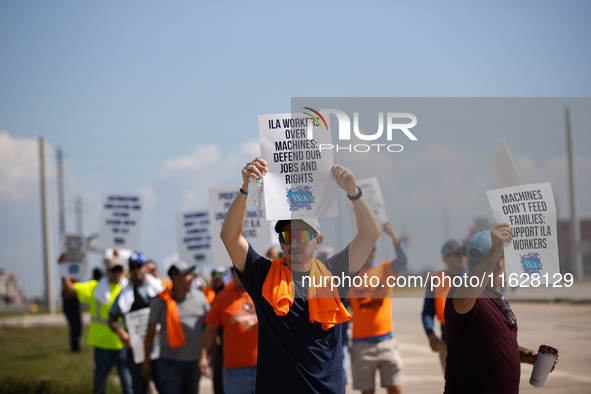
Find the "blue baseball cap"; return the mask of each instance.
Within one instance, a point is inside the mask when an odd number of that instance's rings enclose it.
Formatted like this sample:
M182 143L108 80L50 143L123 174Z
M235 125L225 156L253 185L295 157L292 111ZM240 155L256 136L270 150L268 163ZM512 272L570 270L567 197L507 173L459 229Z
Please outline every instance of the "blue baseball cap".
M146 257L141 253L139 252L134 252L130 257L128 261L129 264L133 263L131 262L136 262L142 264L140 265L144 265L147 261Z
M453 252L459 249L465 248L458 240L452 239L443 244L442 249L441 248L442 257L446 257L447 256Z
M480 262L485 255L489 252L492 247L491 232L489 229L484 231L480 231L473 235L469 241L467 247L468 257L470 263L475 263ZM480 256L470 256L470 250L476 250L480 252Z

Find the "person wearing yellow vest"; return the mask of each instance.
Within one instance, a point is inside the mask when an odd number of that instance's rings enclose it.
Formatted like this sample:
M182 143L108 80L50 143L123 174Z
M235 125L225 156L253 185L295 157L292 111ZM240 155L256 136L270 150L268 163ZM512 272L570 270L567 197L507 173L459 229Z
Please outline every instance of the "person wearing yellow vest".
M422 313L422 320L423 326L428 338L431 349L439 354L440 361L444 374L445 372L447 352L445 326L444 310L447 296L450 289L450 283L454 277L467 273L467 260L466 247L456 240L452 239L444 243L441 250L443 260L447 268L439 271L433 276L440 278L434 283L440 286L431 286L432 278L427 282L426 293ZM434 315L441 322L441 339L438 338L434 331Z
M399 351L392 320L392 289L388 284L388 278L398 276L403 273L407 266L408 257L404 245L397 235L393 226L389 221L383 225L383 231L391 238L396 254L396 258L373 265L376 252L375 246L358 275L379 278L378 286L354 287L348 297L353 311L352 352L351 351L353 384L354 389L361 390L363 394L373 394L375 389L375 377L376 371L380 371L380 377L381 385L387 389L388 394L398 394L402 392L403 378L403 362Z
M352 202L356 215L357 233L351 243L342 251L322 262L313 257L314 251L318 249L323 241L318 220L314 218L278 221L275 227L284 256L272 261L258 254L242 235L245 221L249 178L259 179L269 170L265 159L257 158L245 166L242 171L243 185L226 214L220 235L239 277L255 306L259 324L256 387L256 393L332 393L345 394L342 361L342 330L337 325L351 318L342 303L349 289L341 286L330 287L335 278L355 277L370 253L381 232L378 222L373 211L357 186L353 172L335 163L326 177L331 176ZM327 287L320 283L323 279L328 281Z
M72 283L71 278L61 277L64 297L71 298L76 297L79 301L89 303L91 322L88 337L88 344L95 347L94 355L95 365L93 393L106 393L106 381L110 371L115 364L120 378L123 394L133 394L131 376L127 363L127 352L123 343L117 334L112 331L108 324L110 309L121 289L128 285L128 281L123 275L123 263L116 255L107 261L107 274L98 281L94 280L84 282ZM58 262L62 263L65 259L62 254Z

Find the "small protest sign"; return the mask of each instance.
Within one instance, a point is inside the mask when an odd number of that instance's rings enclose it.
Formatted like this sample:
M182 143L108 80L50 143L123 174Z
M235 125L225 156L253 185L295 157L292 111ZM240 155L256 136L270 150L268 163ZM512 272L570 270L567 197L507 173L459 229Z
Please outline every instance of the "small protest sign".
M513 231L513 241L505 247L506 278L519 278L519 286L525 286L530 283L532 275L537 274L546 278L552 280L555 274L560 275L558 247L557 240L556 211L553 194L550 183L522 185L487 191L490 204L497 223L508 223Z
M194 264L201 266L212 263L211 252L210 220L208 211L191 211L185 212L177 213L176 217L177 237L177 242L180 259L190 264Z
M219 236L224 221L228 210L234 200L239 193L240 186L235 186L217 187L209 189L210 223L210 229L212 236L211 241L213 256L213 266L230 266L231 262L225 247ZM246 214L244 228L242 234L257 252L264 253L273 243L277 243L277 237L271 238L276 234L271 230L274 223L268 222L265 218L265 205L263 201L263 209L260 211L247 211Z
M140 249L140 234L142 218L143 200L141 195L110 195L108 194L103 197L101 213L101 218L99 230L99 248L104 249L115 247L131 249L136 250Z
M334 162L331 148L321 151L321 146L332 146L328 118L320 118L315 115L303 113L288 114L259 115L258 119L261 150L261 157L266 160L269 171L264 177L264 191L267 220L284 220L310 218L333 217L338 216L337 184L332 179L331 168Z
M383 226L388 220L388 216L386 210L385 203L378 179L374 177L367 178L356 180L357 185L361 188L363 195L370 205L380 225ZM356 229L355 214L352 204L348 204L350 216L353 221L353 228Z
M59 272L61 277L68 277L79 281L85 279L87 270L86 257L87 246L85 237L83 235L73 234L64 234L62 241L62 254L63 252L65 262L61 263L59 267Z
M126 328L131 340L132 350L135 364L143 363L145 359L144 348L144 343L147 331L150 309L148 308L144 308L124 314ZM152 360L160 358L160 335L155 335L150 357ZM159 324L157 327L157 332L159 329Z

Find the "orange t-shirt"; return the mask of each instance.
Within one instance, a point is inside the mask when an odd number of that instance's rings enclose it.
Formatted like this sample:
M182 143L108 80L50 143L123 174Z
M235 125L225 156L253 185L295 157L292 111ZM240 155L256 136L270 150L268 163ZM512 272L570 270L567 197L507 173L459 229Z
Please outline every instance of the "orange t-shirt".
M392 260L388 260L370 268L365 268L360 271L359 275L362 279L367 275L362 287L353 286L350 291L348 297L353 310L353 326L352 339L360 339L384 335L390 333L393 329L391 309L392 294L392 288L387 285L387 280L389 276L398 276L391 270L391 264ZM370 280L372 276L379 278L379 284L374 278L373 282Z
M233 368L255 366L257 362L258 336L258 322L253 302L245 290L238 290L234 287L230 287L220 292L215 299L211 309L205 321L206 324L211 324L217 327L223 327L223 338L224 368Z
M208 286L207 286L205 287L204 287L203 291L209 304L211 305L213 302L216 296L216 292L215 291L212 287Z

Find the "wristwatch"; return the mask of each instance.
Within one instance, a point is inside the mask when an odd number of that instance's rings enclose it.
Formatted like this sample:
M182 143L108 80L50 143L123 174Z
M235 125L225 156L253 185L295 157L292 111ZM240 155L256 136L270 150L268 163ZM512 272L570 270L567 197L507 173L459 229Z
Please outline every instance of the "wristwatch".
M362 195L362 191L359 186L357 186L358 192L356 195L352 196L351 196L347 194L347 198L351 201L355 201L359 199Z

